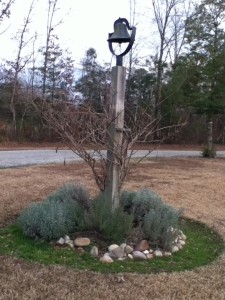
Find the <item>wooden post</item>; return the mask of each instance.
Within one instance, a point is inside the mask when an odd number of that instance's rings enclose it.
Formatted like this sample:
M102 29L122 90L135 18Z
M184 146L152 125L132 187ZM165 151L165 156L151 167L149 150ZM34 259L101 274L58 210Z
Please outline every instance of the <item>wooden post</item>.
M212 151L213 141L213 123L211 119L208 121L207 127L208 125L208 137L207 135L208 148L211 152Z
M125 94L126 72L126 68L121 66L116 66L112 68L111 91L109 108L112 116L113 122L110 124L108 132L109 136L107 152L107 173L105 189L104 194L107 200L111 201L112 205L112 210L114 210L119 206L120 190L120 183L121 163L120 159L122 154L122 141L123 137L124 117L124 106Z

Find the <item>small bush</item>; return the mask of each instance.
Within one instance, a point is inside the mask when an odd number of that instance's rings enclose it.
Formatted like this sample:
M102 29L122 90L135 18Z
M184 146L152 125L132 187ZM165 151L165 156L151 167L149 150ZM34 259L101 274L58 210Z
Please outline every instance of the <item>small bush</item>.
M74 201L80 205L83 209L88 210L90 206L90 196L86 188L83 186L79 184L74 184L70 183L72 184L67 184L55 192L51 194L48 198L51 201L59 201L63 202L68 201Z
M40 224L42 221L42 214L43 216L42 207L42 203L36 203L29 206L29 207L24 210L23 210L18 219L18 223L22 230L25 235L33 238L36 236L40 236Z
M210 148L207 146L203 149L202 154L202 156L205 158L215 158L216 156L216 151L214 147Z
M152 190L144 189L137 192L131 192L123 191L121 194L121 204L124 210L125 211L134 215L134 224L139 225L144 222L143 221L145 216L151 209L154 209L163 203L162 199L155 193Z
M145 236L151 243L153 245L157 247L161 247L164 249L168 249L171 247L172 243L178 235L178 231L171 230L173 228L177 228L178 224L178 220L181 215L183 210L176 211L175 209L170 206L163 204L161 204L148 212L145 216L144 220L143 229Z
M43 203L33 204L22 212L18 218L18 222L26 236L33 237L39 237L47 240L56 239L64 235L77 230L85 230L84 212L90 208L89 200L89 196L85 189L79 185L66 185L48 197Z
M86 215L86 226L91 230L95 230L102 234L105 238L107 240L116 242L120 241L125 238L125 237L132 228L133 220L133 216L128 214L123 211L122 206L112 211L112 206L111 202L107 199L105 199L103 195L99 195L96 199L93 200L90 210Z

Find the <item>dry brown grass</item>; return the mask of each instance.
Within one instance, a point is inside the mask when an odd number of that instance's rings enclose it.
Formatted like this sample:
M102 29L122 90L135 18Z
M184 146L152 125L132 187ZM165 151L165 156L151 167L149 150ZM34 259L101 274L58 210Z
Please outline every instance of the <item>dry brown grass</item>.
M109 299L138 299L142 300L153 299L225 299L225 256L224 254L211 265L191 271L168 274L164 273L155 275L124 274L125 282L119 283L117 275L104 275L87 271L78 271L59 266L53 266L47 267L40 264L34 264L8 257L1 256L0 273L0 299ZM135 190L144 187L150 187L162 196L164 200L178 208L184 207L187 216L201 221L216 229L225 240L225 188L224 184L225 172L225 160L221 159L209 160L197 159L177 159L173 158L145 162L136 167L128 179L124 187ZM25 207L32 201L39 201L64 183L75 180L84 183L88 187L92 194L96 194L96 188L88 168L80 163L66 166L36 166L24 168L0 170L0 186L1 190L0 211L0 225L5 224L15 217L21 209Z

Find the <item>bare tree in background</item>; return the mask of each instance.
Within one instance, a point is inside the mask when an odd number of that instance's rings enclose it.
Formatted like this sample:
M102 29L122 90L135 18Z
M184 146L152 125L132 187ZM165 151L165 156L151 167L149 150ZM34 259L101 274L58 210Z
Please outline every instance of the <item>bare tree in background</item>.
M16 1L14 0L3 1L1 0L0 3L0 25L1 25L4 19L5 18L9 18L11 13L11 9L10 11L12 4ZM4 29L2 33L0 30L0 35L6 31Z
M61 20L56 23L54 23L54 21L55 15L58 9L57 5L59 1L57 0L48 0L47 18L46 29L46 39L44 55L43 71L42 88L42 94L45 99L46 93L46 86L47 74L49 55L49 51L51 40L53 36L53 32L56 27L62 23L62 20Z
M16 58L17 59L13 62L7 62L12 65L11 66L13 71L12 86L12 92L10 102L10 108L12 115L12 125L14 138L16 135L17 128L16 111L16 102L18 86L18 79L19 75L21 72L25 67L29 61L30 60L30 56L22 57L22 52L24 49L29 43L33 38L34 37L26 39L26 33L27 35L29 29L29 25L31 22L31 18L34 7L36 0L32 0L26 17L25 18L21 30L18 31L15 37L18 43L18 50Z
M164 77L164 73L167 65L169 63L173 65L176 61L181 50L183 45L185 30L185 21L189 13L190 7L190 1L182 0L152 0L153 9L154 13L154 18L156 25L159 39L159 43L155 57L155 67L156 77L155 94L154 92L155 100L155 119L160 120L160 105L163 101L162 96L162 89ZM156 132L155 138L159 140L159 129Z

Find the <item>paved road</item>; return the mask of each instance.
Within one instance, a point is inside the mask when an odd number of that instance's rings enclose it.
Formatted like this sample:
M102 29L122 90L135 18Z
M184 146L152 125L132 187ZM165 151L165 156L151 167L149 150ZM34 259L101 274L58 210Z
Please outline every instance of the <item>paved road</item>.
M54 163L64 163L64 161L68 162L81 160L81 159L70 150L58 150L58 153L54 150L14 150L12 151L0 151L0 168L17 167L29 165L40 165ZM200 157L202 152L198 151L185 151L159 150L155 150L149 154L148 157ZM133 157L141 157L147 154L149 152L145 150L140 150L134 153ZM225 157L225 151L218 151L217 154L218 157Z

